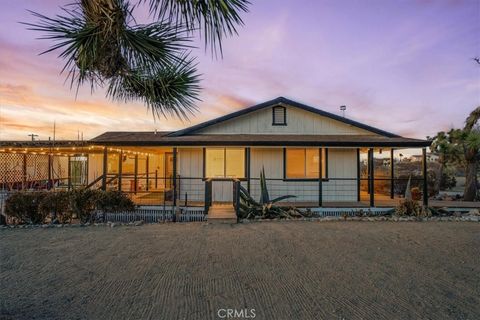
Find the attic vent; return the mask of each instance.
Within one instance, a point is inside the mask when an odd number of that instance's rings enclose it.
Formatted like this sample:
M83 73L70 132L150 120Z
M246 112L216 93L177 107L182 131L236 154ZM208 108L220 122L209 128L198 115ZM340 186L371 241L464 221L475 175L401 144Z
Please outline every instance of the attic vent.
M286 120L286 108L282 106L276 106L272 108L272 116L273 122L272 120L272 125L287 125Z

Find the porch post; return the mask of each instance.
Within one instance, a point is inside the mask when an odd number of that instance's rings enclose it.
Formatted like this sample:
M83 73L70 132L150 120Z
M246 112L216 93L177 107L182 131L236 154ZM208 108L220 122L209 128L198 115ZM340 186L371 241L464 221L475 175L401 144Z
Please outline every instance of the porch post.
M251 148L249 147L247 148L246 149L246 171L247 185L247 189L249 193L250 191L250 183L251 185L250 178L251 178L250 167L251 159L250 161L251 153Z
M374 149L370 147L369 152L370 172L369 176L370 192L370 207L374 207L375 205L375 200L374 193L375 195L374 182Z
M173 149L173 178L173 206L176 206L177 198L177 149L175 146Z
M390 183L391 181L390 197L392 199L394 199L394 150L395 149L391 148L390 157L390 166L391 164L390 171Z
M118 176L118 190L121 191L122 191L122 183L123 163L123 149L121 149L119 155L119 159Z
M426 148L422 148L423 160L423 204L424 206L428 206L428 185L427 176L428 174L427 169L427 165Z
M147 155L146 158L146 191L150 190L149 189L149 155Z
M67 170L68 174L68 181L67 179L68 190L71 190L72 188L71 173L72 175L71 162L71 156L68 156Z
M134 163L134 193L137 194L138 188L138 154L135 154Z
M322 166L323 161L322 156L322 148L320 148L318 149L319 157L319 182L318 189L319 187L318 199L318 203L319 207L322 207L323 203L323 185L322 175L323 177Z
M360 190L361 188L361 174L360 155L360 148L357 148L356 152L357 154L357 201L360 202L361 200Z
M103 154L103 167L102 184L101 189L105 191L106 189L107 179L108 161L108 152L107 147L104 147Z
M52 167L53 159L51 154L49 152L48 157L48 178L47 189L51 189L53 185L52 180Z

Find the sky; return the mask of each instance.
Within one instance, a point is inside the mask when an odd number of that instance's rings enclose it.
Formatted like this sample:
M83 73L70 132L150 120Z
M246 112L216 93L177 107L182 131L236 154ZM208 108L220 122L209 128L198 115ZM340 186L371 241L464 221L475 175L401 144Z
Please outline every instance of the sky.
M36 39L42 35L18 23L35 21L27 9L51 16L72 0L0 0L0 140L28 140L31 133L38 134L40 140L53 136L53 124L56 123L56 139L77 139L80 133L87 140L106 131L166 131L184 128L279 96L283 96L335 114L341 114L338 106L347 105L346 117L407 137L422 138L453 127L461 127L470 111L480 104L480 66L471 59L480 55L480 0L460 1L369 0L365 1L253 0L248 13L241 14L245 24L238 29L239 35L223 41L224 57L216 59L198 40L199 48L194 50L202 76L200 101L197 105L199 112L187 122L174 119L154 119L144 104L138 102L120 103L109 100L101 89L91 93L89 88L81 88L77 94L65 81L66 75L60 73L64 63L55 53L37 55L52 45L52 41ZM145 18L145 8L139 8L135 13L140 20Z

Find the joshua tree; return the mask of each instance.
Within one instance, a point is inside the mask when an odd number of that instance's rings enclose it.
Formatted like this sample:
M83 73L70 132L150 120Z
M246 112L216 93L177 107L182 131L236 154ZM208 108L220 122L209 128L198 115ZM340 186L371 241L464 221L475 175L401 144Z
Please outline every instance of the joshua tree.
M432 151L440 154L442 163L462 164L465 168L466 180L464 192L464 201L473 201L477 199L478 185L478 181L477 177L478 169L478 164L480 160L480 129L477 124L480 118L480 106L471 112L467 119L463 129L452 129L448 132L440 132L435 136L431 147Z
M465 200L472 200L476 199L478 190L478 181L477 176L478 168L478 164L480 160L480 130L477 125L477 123L480 118L480 106L473 110L470 114L466 121L466 124L463 130L460 134L460 140L462 143L462 147L466 164L466 179L464 195Z
M206 46L210 45L213 54L222 53L221 45L223 37L236 34L236 27L243 24L239 13L248 11L248 0L76 0L73 4L63 7L63 14L51 18L32 11L32 14L40 20L36 23L25 23L30 29L44 33L43 39L49 39L56 42L52 47L43 53L60 50L59 57L66 61L63 71L67 72L72 85L79 86L88 82L93 90L97 87L105 87L108 97L119 101L141 100L151 109L154 116L167 115L186 118L196 110L195 103L198 99L199 89L199 77L194 59L190 56L191 42L194 32L201 32ZM154 22L147 24L137 24L133 15L133 8L146 5Z

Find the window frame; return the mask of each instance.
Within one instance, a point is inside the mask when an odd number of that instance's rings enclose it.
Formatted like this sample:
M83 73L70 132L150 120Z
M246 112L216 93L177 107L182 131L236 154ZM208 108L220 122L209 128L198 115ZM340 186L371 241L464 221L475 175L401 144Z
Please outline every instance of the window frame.
M286 107L282 106L275 106L273 107L272 108L272 126L287 126L287 116ZM282 123L277 123L275 117L275 110L277 109L283 109L284 118L284 122Z
M322 181L329 181L328 172L329 171L328 164L328 148L326 148L314 148L318 150L319 156L323 155L322 154L322 150L324 149L325 151L325 158L324 160L322 156L319 162L319 172L321 171L323 176L325 176L321 178ZM287 148L284 148L283 149L283 181L319 181L320 177L318 178L288 178L287 175ZM289 149L298 149L302 150L311 149L311 148L306 147L304 148L288 148ZM322 162L325 161L325 172L322 171L324 170L320 170L322 167Z
M201 179L205 180L209 179L217 181L232 181L233 179L237 179L241 181L246 181L248 180L247 175L248 171L247 164L247 148L236 148L236 147L233 149L243 149L244 153L244 176L240 178L230 178L225 176L226 172L226 161L227 163L226 155L226 151L229 147L204 147L203 150L203 178ZM206 153L207 149L223 149L224 155L224 177L207 177L206 174Z

